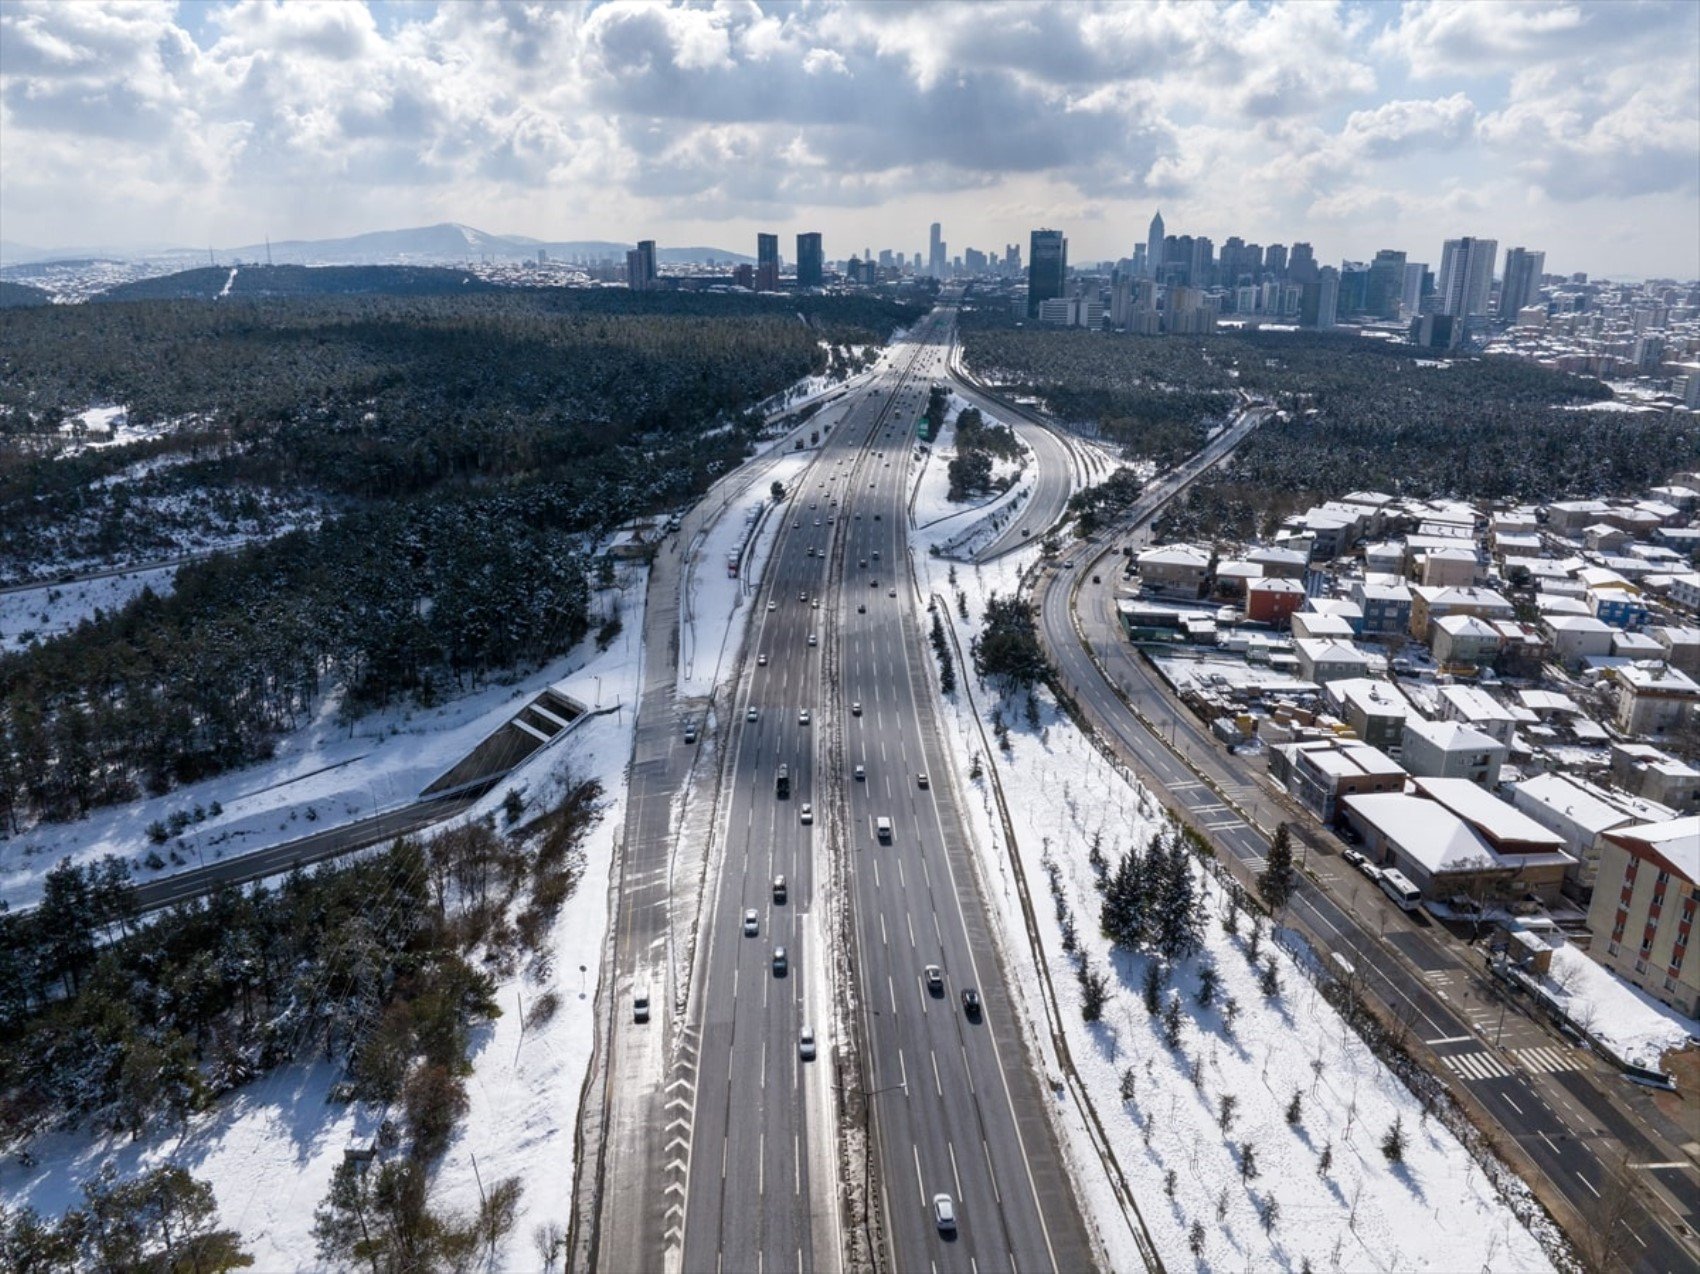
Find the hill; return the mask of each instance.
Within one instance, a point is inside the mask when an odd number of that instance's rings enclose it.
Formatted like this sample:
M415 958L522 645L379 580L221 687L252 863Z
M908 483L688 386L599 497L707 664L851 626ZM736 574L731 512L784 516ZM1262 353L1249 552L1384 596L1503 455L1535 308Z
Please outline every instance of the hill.
M414 266L336 266L310 267L300 265L248 266L234 267L205 267L113 286L93 299L99 301L196 300L359 295L420 296L460 295L497 290L496 286L458 269Z
M50 303L49 293L31 286L7 281L0 281L0 308L9 308L45 305Z

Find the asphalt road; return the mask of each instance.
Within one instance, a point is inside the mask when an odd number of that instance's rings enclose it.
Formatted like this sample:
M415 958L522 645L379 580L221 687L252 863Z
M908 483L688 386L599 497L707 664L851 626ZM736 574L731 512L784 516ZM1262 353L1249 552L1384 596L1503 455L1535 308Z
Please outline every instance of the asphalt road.
M1510 1011L1485 978L1423 924L1396 910L1339 862L1305 863L1335 883L1328 892L1303 880L1287 916L1322 952L1342 954L1359 972L1368 993L1379 998L1499 1122L1580 1218L1598 1215L1606 1166L1627 1149L1630 1162L1647 1166L1650 1207L1636 1201L1622 1220L1621 1248L1636 1271L1688 1271L1700 1266L1693 1243L1699 1220L1700 1181L1680 1150L1633 1126L1590 1078L1587 1057L1552 1045L1552 1038L1520 1013ZM1102 536L1081 554L1079 568L1054 572L1039 588L1041 631L1048 650L1091 722L1223 852L1254 873L1261 865L1268 843L1252 821L1271 828L1288 814L1260 787L1248 765L1217 747L1190 714L1178 709L1157 683L1154 673L1121 637L1113 609L1123 543L1143 543L1144 525L1163 500L1223 453L1210 449L1140 501L1133 532ZM1234 430L1216 441L1232 446Z
M682 1268L689 1270L836 1269L843 1253L843 1189L832 1130L838 1100L870 1114L882 1263L891 1270L1088 1269L1093 1256L1017 1030L980 903L933 709L928 650L906 551L906 490L912 441L906 432L932 380L942 378L951 315L943 310L915 327L893 370L856 398L787 503L757 605L731 722L721 871L712 886L702 979L692 1001L695 1065ZM839 1072L827 970L833 933L826 906L832 844L848 857L862 1082L852 1093L833 1094ZM936 1231L929 1201L941 1191L955 1199L961 1224L953 1239ZM960 990L977 986L987 1007L978 1022L963 1017ZM945 969L944 995L928 996L920 974L929 962ZM814 1027L818 1059L799 1058L799 1032ZM891 844L876 841L873 819L893 819ZM791 797L776 796L777 766L789 767ZM773 949L785 946L788 967L776 973ZM786 876L785 901L776 901L773 880ZM745 912L754 911L756 934L745 934Z

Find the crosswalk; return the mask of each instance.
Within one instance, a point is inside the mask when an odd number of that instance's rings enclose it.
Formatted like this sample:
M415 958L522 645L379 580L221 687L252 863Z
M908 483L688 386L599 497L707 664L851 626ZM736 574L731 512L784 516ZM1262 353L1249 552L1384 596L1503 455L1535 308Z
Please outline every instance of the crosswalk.
M1515 1073L1494 1053L1483 1050L1443 1056L1441 1060L1456 1074L1467 1080L1482 1080L1508 1078ZM1575 1058L1565 1049L1547 1046L1534 1046L1506 1050L1513 1060L1525 1071L1533 1073L1553 1073L1578 1069Z

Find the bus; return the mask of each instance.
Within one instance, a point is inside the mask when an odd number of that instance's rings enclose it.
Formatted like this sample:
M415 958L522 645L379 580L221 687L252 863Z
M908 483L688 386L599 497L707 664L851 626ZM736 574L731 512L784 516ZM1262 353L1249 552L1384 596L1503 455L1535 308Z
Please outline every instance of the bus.
M1382 870L1380 883L1383 890L1403 911L1414 911L1420 906L1421 894L1402 873L1392 867Z
M787 765L781 764L778 768L776 778L776 798L781 799L788 799L790 795L790 778Z

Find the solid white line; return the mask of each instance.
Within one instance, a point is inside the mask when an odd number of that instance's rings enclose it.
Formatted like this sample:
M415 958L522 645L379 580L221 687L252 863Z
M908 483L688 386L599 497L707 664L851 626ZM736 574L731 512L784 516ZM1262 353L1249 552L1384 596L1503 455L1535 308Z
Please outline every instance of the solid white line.
M960 1178L954 1153L954 1147L953 1142L947 1141L947 1150L949 1154L954 1182L956 1187L956 1196L960 1201L964 1196Z
M1601 1196L1600 1191L1592 1185L1578 1169L1574 1173L1598 1200Z
M1452 1036L1426 1040L1425 1043L1431 1046L1436 1046L1446 1044L1464 1042L1473 1042L1475 1037L1468 1035L1462 1035L1460 1036Z
M942 1083L940 1077L936 1055L936 1052L929 1050L935 1081L935 1088L937 1095L942 1096Z

